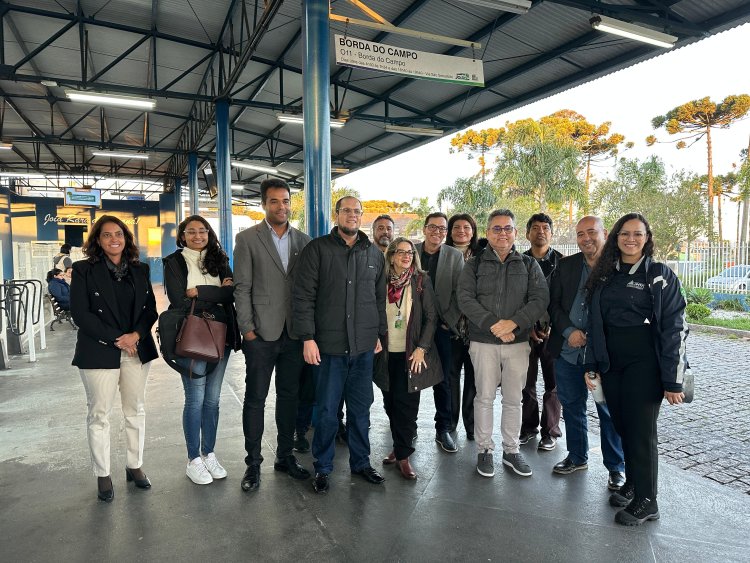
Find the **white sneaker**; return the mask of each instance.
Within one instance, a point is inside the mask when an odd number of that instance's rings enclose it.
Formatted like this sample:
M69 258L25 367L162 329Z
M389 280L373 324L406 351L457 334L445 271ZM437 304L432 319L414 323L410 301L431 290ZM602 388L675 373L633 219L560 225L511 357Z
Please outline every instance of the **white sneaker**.
M227 477L227 472L220 464L213 451L204 458L204 462L205 466L210 474L214 479L222 479Z
M199 457L194 459L187 464L186 474L195 484L204 485L212 483L213 481L212 475L210 474L206 465L201 457Z

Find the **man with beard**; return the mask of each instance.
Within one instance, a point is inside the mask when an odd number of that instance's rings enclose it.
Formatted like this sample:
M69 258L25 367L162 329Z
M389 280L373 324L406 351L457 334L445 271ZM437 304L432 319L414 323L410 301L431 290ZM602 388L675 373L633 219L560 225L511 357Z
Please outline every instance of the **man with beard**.
M384 254L388 246L393 240L395 223L391 217L387 214L380 214L374 221L372 225L372 239Z
M385 479L370 465L369 412L373 399L372 373L374 354L381 350L380 339L387 331L386 302L386 280L383 254L361 230L362 204L356 197L347 196L335 203L336 224L329 234L314 240L303 250L293 293L294 316L303 345L304 358L307 363L319 366L316 400L318 416L312 447L316 471L313 487L316 493L326 493L329 488L329 475L332 471L338 425L337 412L342 396L346 403L350 471L373 484L381 484Z
M523 391L522 424L519 442L523 445L536 437L538 427L541 431L541 439L538 445L539 451L550 451L556 447L556 441L561 435L559 424L561 409L557 394L553 359L547 349L550 326L548 314L545 310L543 317L536 322L530 333L530 355L526 383ZM541 268L548 284L562 254L550 247L553 230L553 221L547 214L539 213L531 216L526 225L526 237L532 245L524 254L535 259ZM542 412L540 420L538 397L536 389L539 363L541 366L545 389L542 400Z
M306 479L310 477L309 471L301 466L293 454L295 423L297 410L300 379L304 365L301 342L296 333L290 304L293 282L299 268L299 255L310 240L309 236L289 225L290 205L290 188L284 180L270 177L261 183L261 203L266 215L265 220L237 235L234 253L235 300L238 324L243 335L243 351L246 363L246 390L243 407L243 426L246 453L246 471L240 486L245 491L257 491L260 485L261 445L264 429L264 409L272 374L275 369L277 446L274 470L287 472L294 479Z

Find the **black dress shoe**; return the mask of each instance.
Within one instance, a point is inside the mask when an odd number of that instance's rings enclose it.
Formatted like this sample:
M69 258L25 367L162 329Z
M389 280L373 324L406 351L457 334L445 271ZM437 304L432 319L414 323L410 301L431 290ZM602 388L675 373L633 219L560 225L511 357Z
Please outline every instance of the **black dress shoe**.
M570 474L576 471L580 470L584 470L588 468L587 462L576 464L571 460L570 456L568 456L563 460L554 465L553 470L554 473L563 475Z
M375 484L382 484L386 479L372 467L368 466L358 471L354 471L351 473L361 476L370 483Z
M148 489L151 488L151 484L149 480L143 472L143 479L136 478L134 474L132 469L126 467L126 482L134 482L136 487L144 489Z
M608 481L608 489L612 491L619 491L625 483L626 478L624 473L619 471L610 471Z
M448 432L438 432L435 437L435 441L440 444L443 450L450 453L454 453L458 451L457 447L454 440Z
M475 440L474 433L472 432L468 432L468 430L466 436L468 441L473 441Z
M328 474L320 473L316 473L315 477L313 481L313 488L316 493L320 494L324 494L328 492L329 488L329 478Z
M260 465L251 465L247 467L241 482L241 487L244 492L257 491L260 485Z
M293 478L300 480L309 479L312 474L300 464L294 455L289 455L281 459L276 459L274 463L274 470L279 471L283 471Z
M98 494L97 492L98 499L108 503L113 501L114 497L114 491L111 479L109 476L104 478L98 478ZM108 481L109 488L102 489L102 485L106 487Z
M306 438L304 433L295 432L293 447L294 451L301 453L306 453L310 451L310 443Z

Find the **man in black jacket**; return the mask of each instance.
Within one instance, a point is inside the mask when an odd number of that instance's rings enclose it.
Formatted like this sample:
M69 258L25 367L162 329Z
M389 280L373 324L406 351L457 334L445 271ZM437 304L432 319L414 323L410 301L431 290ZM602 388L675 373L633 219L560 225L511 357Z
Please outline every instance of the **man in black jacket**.
M588 467L587 388L584 381L584 356L587 339L585 330L587 323L584 286L605 244L607 233L598 217L588 216L581 219L576 226L577 243L581 252L562 259L554 272L551 283L549 312L551 320L551 331L549 339L548 352L555 361L555 370L557 381L557 393L565 414L567 457L554 466L553 471L558 474L569 474ZM609 472L608 486L610 490L619 490L625 480L623 451L620 437L615 430L606 405L597 403L603 461Z
M318 420L312 445L316 473L313 485L317 493L327 493L335 450L335 438L338 427L337 412L342 395L346 402L350 470L371 483L380 484L385 480L369 463L369 410L373 401L372 370L374 353L380 351L380 337L386 333L386 284L383 254L360 229L362 214L362 204L356 197L344 197L335 203L336 225L329 234L313 240L302 252L293 293L293 310L298 334L303 343L304 358L307 363L320 366L316 395Z

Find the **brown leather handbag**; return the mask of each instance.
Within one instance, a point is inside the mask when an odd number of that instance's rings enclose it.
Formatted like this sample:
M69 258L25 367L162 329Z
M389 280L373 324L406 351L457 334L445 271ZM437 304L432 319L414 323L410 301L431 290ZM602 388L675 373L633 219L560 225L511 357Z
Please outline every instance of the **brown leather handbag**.
M214 363L223 359L226 343L227 325L215 319L214 315L204 311L200 316L194 314L196 300L193 298L190 310L177 335L175 350L176 354L183 357Z

